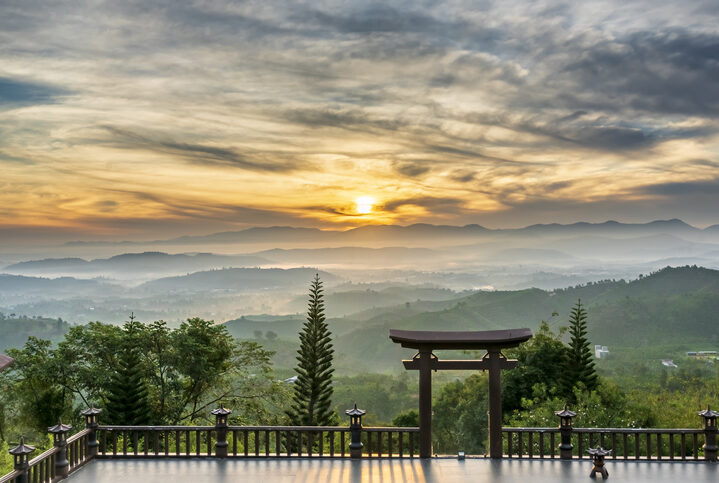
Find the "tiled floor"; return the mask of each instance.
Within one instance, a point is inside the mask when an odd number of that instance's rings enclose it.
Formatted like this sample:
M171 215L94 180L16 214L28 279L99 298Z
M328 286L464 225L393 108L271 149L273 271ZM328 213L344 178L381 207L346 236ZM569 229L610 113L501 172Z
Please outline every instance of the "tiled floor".
M68 483L168 482L173 483L274 482L364 482L369 483L406 482L411 483L434 482L458 483L471 482L503 483L524 482L564 482L589 481L590 461L548 461L469 459L461 462L455 459L401 460L329 460L290 459L276 460L254 459L191 459L175 460L171 459L139 460L95 460L70 476ZM609 462L607 464L610 482L716 482L719 477L719 465L706 463L634 462Z

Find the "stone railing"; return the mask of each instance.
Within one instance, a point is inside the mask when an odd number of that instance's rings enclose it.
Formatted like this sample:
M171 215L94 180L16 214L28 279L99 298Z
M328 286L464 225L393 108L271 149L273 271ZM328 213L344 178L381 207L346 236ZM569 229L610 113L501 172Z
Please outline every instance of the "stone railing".
M588 458L587 450L599 448L611 451L609 458L615 459L687 461L696 460L717 461L717 418L719 414L709 408L697 413L704 420L701 429L639 428L574 428L571 420L577 415L565 407L563 410L554 412L560 419L560 427L502 427L504 452L506 457L515 458L543 458L579 459Z
M350 426L232 426L228 424L229 409L221 407L211 411L216 418L215 426L143 426L99 425L98 417L102 410L93 408L83 411L87 428L67 438L71 426L62 423L47 429L54 437L54 446L33 459L27 460L36 449L22 441L9 452L14 458L14 471L0 478L0 483L51 483L61 480L93 458L177 458L204 457L227 458L286 458L290 457L331 458L414 458L418 450L418 427L362 427L361 419L365 412L355 407L346 413L350 418Z
M71 426L60 423L48 429L54 440L53 447L32 459L27 459L36 449L22 441L9 451L14 458L14 471L0 478L0 483L51 483L61 480L94 458L194 458L198 457L237 458L415 458L418 452L419 427L362 427L361 419L365 412L356 407L346 412L350 419L350 426L233 426L228 424L229 409L221 407L212 411L216 418L215 426L139 426L99 425L98 416L102 411L92 408L84 411L86 428L67 438ZM593 456L606 454L613 459L655 460L660 461L717 460L717 413L709 408L698 413L704 419L701 429L574 428L571 419L577 415L566 408L555 413L560 419L560 427L502 427L504 458L535 458L584 459L591 448Z

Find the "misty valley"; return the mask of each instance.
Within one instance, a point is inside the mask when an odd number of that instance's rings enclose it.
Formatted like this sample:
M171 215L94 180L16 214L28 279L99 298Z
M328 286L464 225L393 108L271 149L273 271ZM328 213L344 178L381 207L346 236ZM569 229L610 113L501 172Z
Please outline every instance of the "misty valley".
M32 248L33 252L3 253L5 261L0 278L0 308L6 329L0 339L0 348L22 345L27 334L56 339L70 326L95 321L121 325L131 313L141 321L165 320L171 328L192 316L224 324L237 339L259 339L274 352L276 367L292 367L298 331L305 317L307 284L317 273L325 285L326 311L337 349L343 354L338 372L397 372L401 352L386 340L388 328L474 330L527 326L535 330L542 320L561 327L572 302L581 299L591 311L590 338L597 344L610 346L614 351L640 343L669 351L655 356L673 357L701 342L713 349L716 335L706 336L719 295L716 270L719 266L719 228L697 229L676 219L642 224L603 223L599 224L537 225L515 230L491 230L475 225L460 227L426 225L365 227L344 232L276 227L141 243L73 242L57 247ZM662 323L662 331L647 329ZM696 268L663 269L667 266Z

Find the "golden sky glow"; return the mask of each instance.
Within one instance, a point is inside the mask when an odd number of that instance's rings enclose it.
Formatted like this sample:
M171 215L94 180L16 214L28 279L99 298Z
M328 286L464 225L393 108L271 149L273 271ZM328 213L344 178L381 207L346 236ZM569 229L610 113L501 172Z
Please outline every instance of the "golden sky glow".
M700 226L718 223L719 185L719 79L709 46L719 45L716 12L708 0L690 8L639 1L619 10L589 2L557 9L535 5L513 6L511 2L490 2L480 11L470 2L439 2L432 7L409 3L318 2L311 7L297 3L176 2L161 8L138 2L95 2L89 7L27 1L0 4L0 234L31 228L53 228L71 237L152 238L272 225L347 227L370 223L478 223L493 227L519 226L533 223L618 220L637 221L677 217Z

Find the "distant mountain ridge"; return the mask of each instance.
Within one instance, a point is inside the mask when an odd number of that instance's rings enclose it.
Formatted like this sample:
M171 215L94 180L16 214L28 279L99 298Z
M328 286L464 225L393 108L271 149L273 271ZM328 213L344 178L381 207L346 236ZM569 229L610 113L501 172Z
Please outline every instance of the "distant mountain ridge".
M299 285L305 285L318 273L323 282L328 283L336 282L340 279L333 274L312 268L303 267L286 269L272 268L265 269L255 268L231 268L197 272L186 275L162 278L142 284L139 288L146 290L188 290L197 291L199 287L203 290L261 290L273 288L291 287Z
M719 225L714 225L704 229L697 228L677 219L657 220L646 223L623 223L612 220L600 223L580 222L568 224L535 224L520 228L491 229L475 224L460 226L427 224L423 223L407 225L368 225L346 230L338 230L281 226L248 228L244 230L220 232L206 235L186 236L163 240L156 240L144 242L90 242L78 241L66 243L67 246L120 245L181 245L233 243L242 244L263 243L274 240L290 240L296 243L341 243L348 244L366 242L402 243L419 239L430 241L446 239L468 239L491 236L514 235L534 235L538 234L564 236L570 234L599 233L616 235L659 234L663 233L678 234L719 234Z
M269 260L253 255L239 255L235 256L200 253L192 255L186 254L168 254L163 252L124 253L108 258L93 259L89 261L81 258L67 258L35 260L20 262L7 266L3 270L10 273L37 274L52 272L64 272L72 274L84 273L85 274L100 273L108 271L147 273L177 270L188 272L233 266L259 266L268 264Z

